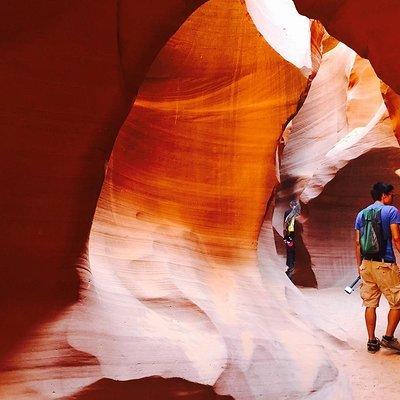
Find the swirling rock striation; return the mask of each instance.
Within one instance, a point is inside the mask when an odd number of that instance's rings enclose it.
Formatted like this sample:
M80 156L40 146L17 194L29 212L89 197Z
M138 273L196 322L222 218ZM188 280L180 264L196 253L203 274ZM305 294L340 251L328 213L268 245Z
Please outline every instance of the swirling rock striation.
M6 398L109 398L112 393L122 397L135 392L143 398L175 398L184 394L187 399L232 397L238 400L265 397L347 399L350 390L318 341L319 328L299 293L276 268L277 255L256 247L266 207L276 184L275 155L281 132L303 103L320 63L322 30L317 22L301 24L306 35L301 54L294 54L258 20L259 35L240 1L212 0L186 21L202 1L177 0L142 3L127 1L38 1L32 14L24 2L17 0L2 7L1 80L4 95L0 104L1 125L7 128L1 139L2 181L0 230L3 234L1 290L2 309L0 396ZM396 90L396 82L384 67L382 78ZM282 16L270 15L262 5L261 12L271 24ZM272 244L271 228L267 220L265 242ZM325 168L309 188L318 188ZM121 125L125 120L109 163L109 157ZM131 103L140 89L140 94L131 111ZM92 226L89 250L87 239Z
M260 396L305 395L312 389L333 397L333 384L338 378L338 373L323 351L315 350L313 363L294 352L295 344L315 348L312 329L299 320L293 344L287 348L291 318L287 311L278 311L277 294L263 287L255 247L265 210L265 199L269 197L275 184L275 146L285 123L296 110L309 81L300 70L287 62L260 37L241 4L227 1L211 1L186 22L159 55L147 77L132 111L119 135L99 202L90 243L90 260L97 300L88 299L77 312L76 320L81 319L77 332L71 339L75 346L96 356L107 378L125 380L157 375L167 378L175 376L213 386L218 394L244 399ZM95 346L78 332L89 330L102 346ZM291 365L303 365L301 374L289 380ZM284 281L271 279L270 285L284 287ZM96 320L104 321L102 326L96 326ZM124 349L125 358L117 356Z

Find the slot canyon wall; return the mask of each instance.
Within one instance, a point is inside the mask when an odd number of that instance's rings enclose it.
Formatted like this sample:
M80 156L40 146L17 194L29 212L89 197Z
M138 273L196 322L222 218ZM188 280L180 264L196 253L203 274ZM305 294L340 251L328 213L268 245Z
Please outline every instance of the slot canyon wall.
M339 284L353 268L351 233L353 212L368 201L368 185L383 175L396 183L399 156L398 133L398 78L392 52L385 52L375 37L357 34L367 21L379 30L383 19L359 16L358 1L336 2L342 6L328 14L318 1L294 1L300 12L322 21L328 32L351 47L330 37L319 22L299 15L291 1L267 2L253 0L167 1L140 5L127 1L55 1L39 1L33 16L28 14L23 1L7 2L1 15L3 39L0 46L5 61L0 64L4 94L1 105L2 139L2 204L1 297L0 396L9 399L177 399L248 399L263 398L350 399L347 377L335 366L321 341L321 335L341 341L344 333L326 323L323 328L298 289L285 277L280 242L282 214L290 198L296 195L304 205L304 265L295 272L300 284L323 287ZM392 1L385 1L379 15L395 18ZM361 26L343 23L356 14ZM391 25L384 45L392 45ZM379 79L369 63L353 51L370 59ZM374 3L362 2L367 9Z
M316 77L313 81L305 103L293 120L284 135L290 137L283 151L280 169L281 184L276 197L274 218L277 245L282 241L281 235L283 214L293 196L300 199L309 218L303 225L302 238L309 255L307 259L308 265L302 265L299 259L297 283L312 287L315 278L319 288L341 284L349 279L348 272L354 264L354 213L371 202L369 188L378 180L388 180L398 186L399 145L394 134L396 119L390 116L384 100L387 89L378 78L368 61L359 57L345 45L341 43L323 55L321 66Z

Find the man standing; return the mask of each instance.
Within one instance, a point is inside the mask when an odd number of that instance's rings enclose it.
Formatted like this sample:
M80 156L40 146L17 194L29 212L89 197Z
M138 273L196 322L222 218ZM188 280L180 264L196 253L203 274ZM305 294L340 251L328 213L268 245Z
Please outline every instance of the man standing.
M368 351L374 353L379 350L381 346L393 349L400 350L400 342L393 336L400 319L400 275L399 268L396 264L392 243L394 243L397 250L400 251L400 234L399 230L400 216L399 210L390 204L393 204L394 189L391 184L379 182L372 186L371 195L375 202L359 212L356 218L355 226L356 232L356 255L358 270L362 280L360 292L365 308L365 320L369 339L367 345ZM386 332L380 341L375 337L376 317L376 310L382 293L390 304L390 310L388 314L388 322Z
M284 214L284 228L283 226L284 241L286 249L286 254L287 256L286 261L287 269L286 273L289 278L291 278L294 272L295 264L295 230L296 226L295 222L296 218L300 215L301 211L300 204L294 200L290 202L290 209L286 210Z

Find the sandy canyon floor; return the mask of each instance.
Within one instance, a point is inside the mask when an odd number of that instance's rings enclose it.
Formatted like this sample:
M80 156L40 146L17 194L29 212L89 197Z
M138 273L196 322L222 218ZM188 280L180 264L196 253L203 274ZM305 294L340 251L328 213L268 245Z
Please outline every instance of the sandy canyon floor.
M364 323L364 312L358 289L350 295L345 294L342 287L335 287L321 290L311 289L300 289L310 303L329 325L336 326L345 340L334 340L326 335L324 343L339 371L348 377L354 400L375 400L381 398L387 400L397 400L400 395L400 382L399 378L400 368L400 353L383 348L375 354L371 354L366 351L367 334ZM382 297L380 306L377 311L377 326L376 333L377 337L381 337L385 330L388 307L386 300ZM400 325L396 332L396 336L400 338Z

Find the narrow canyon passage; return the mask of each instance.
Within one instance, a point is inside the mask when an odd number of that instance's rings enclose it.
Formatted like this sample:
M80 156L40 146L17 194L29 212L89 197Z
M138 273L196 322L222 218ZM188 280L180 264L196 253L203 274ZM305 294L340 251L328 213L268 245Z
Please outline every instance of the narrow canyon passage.
M399 10L384 0L379 18L373 19L374 3L363 1L368 17L356 13L358 1L328 2L335 12L327 16L322 2L281 0L161 0L145 3L105 0L61 1L40 0L31 14L24 1L16 0L3 6L0 77L5 92L0 103L2 174L0 231L4 238L1 253L0 397L6 399L124 399L251 400L255 399L358 400L385 393L388 400L395 394L396 354L382 351L373 357L366 353L362 311L357 293L347 297L342 286L353 278L352 222L355 212L368 201L368 186L382 177L393 182L399 191L399 108L397 63L391 64L398 50L386 51L396 38L390 25L385 43L360 31L369 21L381 34L386 17L396 20ZM293 197L302 202L302 258L296 267L295 286L286 277L281 243L283 213ZM361 22L347 24L353 12Z

